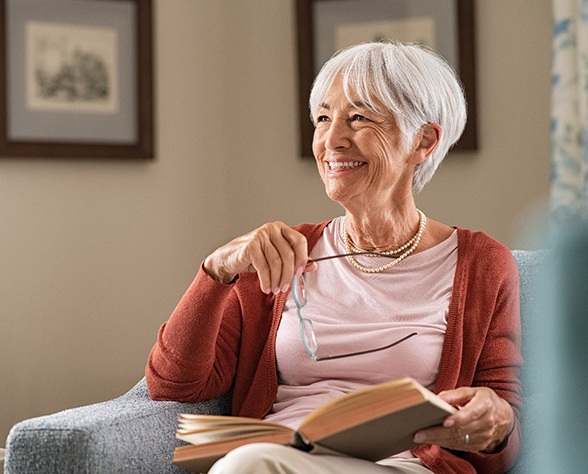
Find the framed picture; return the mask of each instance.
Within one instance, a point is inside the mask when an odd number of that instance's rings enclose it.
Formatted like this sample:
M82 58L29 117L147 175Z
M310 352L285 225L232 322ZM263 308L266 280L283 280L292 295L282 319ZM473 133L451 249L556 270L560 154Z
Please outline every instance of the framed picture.
M57 157L135 159L153 158L152 30L152 0L0 0L0 23L3 33L0 37L0 156L17 157Z
M303 157L311 157L313 128L309 116L308 101L312 83L321 66L337 51L353 44L376 40L389 39L423 43L438 51L457 71L464 86L468 107L468 122L461 138L454 148L458 150L475 150L477 146L474 35L474 0L296 0L297 15L299 81L299 103L300 149Z

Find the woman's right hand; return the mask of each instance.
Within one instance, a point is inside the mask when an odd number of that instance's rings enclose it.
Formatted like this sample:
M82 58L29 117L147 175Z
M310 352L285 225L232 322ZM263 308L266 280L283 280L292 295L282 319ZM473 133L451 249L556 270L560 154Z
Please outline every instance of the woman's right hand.
M257 272L261 289L265 294L287 291L294 275L305 270L308 260L307 240L303 235L282 222L273 222L264 225L246 234L235 239L219 248L206 258L204 264L204 270L212 277L220 282L229 283L241 272Z

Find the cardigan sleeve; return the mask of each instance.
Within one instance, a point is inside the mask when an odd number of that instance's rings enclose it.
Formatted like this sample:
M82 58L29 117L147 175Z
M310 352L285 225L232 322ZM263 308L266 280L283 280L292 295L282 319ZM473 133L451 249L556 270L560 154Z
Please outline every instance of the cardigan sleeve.
M146 370L146 378L151 397L156 400L199 401L217 397L232 389L233 413L243 416L262 416L267 403L273 402L277 389L277 373L275 365L275 327L281 315L284 299L261 293L256 273L242 273L235 283L227 285L217 282L206 273L201 266L194 281L168 320L160 329L157 341L150 354ZM309 252L315 245L328 221L318 224L304 224L294 228L307 237Z
M470 281L474 297L478 293L481 314L477 320L475 329L485 336L476 365L472 386L488 386L512 406L515 418L513 430L503 445L494 453L468 453L466 457L479 473L492 473L505 472L515 464L521 444L521 433L520 418L522 406L522 390L519 378L520 368L523 362L521 354L521 336L519 298L519 282L517 266L510 251L501 245L491 245L486 254L487 263L483 263L484 257L478 256L482 261L479 268L471 275L476 278L476 282ZM484 291L480 291L480 270L484 275L483 281ZM463 335L467 346L468 331Z
M201 267L197 275L166 323L161 326L156 343L150 353L146 369L146 379L150 395L155 400L169 400L187 402L193 402L217 397L228 391L231 387L236 370L241 333L241 313L237 296L233 286L216 282Z

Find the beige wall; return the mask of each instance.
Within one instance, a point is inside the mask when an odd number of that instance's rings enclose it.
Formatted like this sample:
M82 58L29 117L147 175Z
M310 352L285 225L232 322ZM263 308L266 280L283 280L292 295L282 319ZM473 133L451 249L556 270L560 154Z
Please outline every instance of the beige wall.
M325 198L312 161L298 159L296 131L296 78L293 0L155 0L155 58L157 159L148 163L71 160L0 160L0 446L11 425L21 419L110 398L123 393L142 376L146 357L162 321L166 319L194 274L201 259L218 244L269 219L281 219L289 223L320 220L339 214L339 208ZM518 245L524 214L547 198L549 167L549 110L550 2L546 0L496 0L477 2L480 152L450 156L418 201L427 214L453 224L484 230L513 247Z

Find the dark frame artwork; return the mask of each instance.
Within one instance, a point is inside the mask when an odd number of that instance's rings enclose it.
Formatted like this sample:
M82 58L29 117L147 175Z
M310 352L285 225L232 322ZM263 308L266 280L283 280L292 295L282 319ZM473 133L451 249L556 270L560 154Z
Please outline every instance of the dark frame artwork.
M296 0L296 13L298 44L299 102L300 152L303 158L312 157L312 146L313 126L309 118L308 101L310 90L315 76L318 72L315 68L315 60L317 53L317 46L315 42L315 20L313 12L313 5L318 2L325 2L330 0ZM474 0L454 0L456 4L458 30L457 35L457 53L459 57L459 64L458 73L464 86L468 109L468 120L463 135L453 149L464 151L473 151L477 149L476 104L475 46L474 25ZM347 0L345 1L361 2L361 0Z
M93 0L87 3L74 0L55 0L48 2L37 0L0 0L0 132L0 157L147 159L154 157L153 119L152 0ZM88 79L88 70L101 71ZM106 52L102 57L100 48Z

